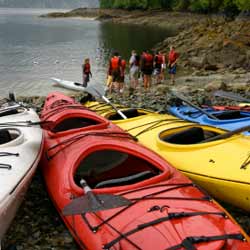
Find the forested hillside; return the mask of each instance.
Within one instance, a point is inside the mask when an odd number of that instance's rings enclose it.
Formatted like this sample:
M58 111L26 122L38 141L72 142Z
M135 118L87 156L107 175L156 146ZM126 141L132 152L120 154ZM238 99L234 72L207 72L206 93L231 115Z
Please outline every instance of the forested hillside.
M190 11L203 13L220 12L222 11L233 12L250 10L250 0L100 0L100 4L101 8L113 8L136 9L140 9L161 8L165 8L170 10L185 11Z

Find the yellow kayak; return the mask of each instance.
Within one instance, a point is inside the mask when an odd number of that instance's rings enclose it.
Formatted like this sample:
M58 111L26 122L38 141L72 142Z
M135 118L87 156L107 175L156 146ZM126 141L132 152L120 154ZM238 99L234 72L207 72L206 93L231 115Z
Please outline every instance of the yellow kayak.
M242 134L236 134L224 139L219 139L205 142L210 138L227 133L226 131L212 127L200 125L184 121L170 115L155 113L151 111L140 109L121 109L128 119L122 119L109 105L96 102L86 102L85 106L109 119L139 139L141 143L160 154L164 158L203 188L211 195L216 198L241 208L250 212L250 139Z

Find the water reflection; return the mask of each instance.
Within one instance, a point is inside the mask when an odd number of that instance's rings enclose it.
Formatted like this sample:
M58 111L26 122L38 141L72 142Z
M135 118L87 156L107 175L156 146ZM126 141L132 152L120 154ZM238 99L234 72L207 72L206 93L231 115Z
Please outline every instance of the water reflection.
M51 77L55 77L78 82L82 80L81 65L85 57L89 57L91 62L93 77L91 84L103 86L105 82L108 62L112 52L115 50L119 51L124 58L128 60L132 49L136 49L139 53L144 49L152 48L155 44L171 34L171 32L162 29L131 25L124 25L109 23L110 22L101 23L97 21L85 19L56 19L40 18L31 10L31 14L24 13L20 14L18 9L9 11L0 10L0 91L2 96L7 95L9 91L13 91L20 95L45 95L49 92L56 89L50 80ZM14 14L19 12L19 16Z
M100 46L99 50L102 56L103 56L102 61L106 63L114 50L119 51L119 52L123 58L128 59L130 55L131 50L134 49L141 53L143 49L149 49L153 47L157 43L173 33L172 31L164 29L133 25L117 24L109 22L105 22L100 24L100 36L99 38Z

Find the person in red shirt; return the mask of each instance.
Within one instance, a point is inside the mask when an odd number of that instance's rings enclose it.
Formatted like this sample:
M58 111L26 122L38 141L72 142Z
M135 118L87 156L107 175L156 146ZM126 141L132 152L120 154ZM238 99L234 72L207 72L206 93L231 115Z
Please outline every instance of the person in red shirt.
M83 79L83 87L87 87L87 85L90 79L90 75L92 77L90 62L89 58L87 58L84 60L84 64L82 65Z
M125 59L121 59L121 73L119 85L119 92L122 93L123 93L125 80L126 63Z
M174 49L174 47L172 46L170 46L170 51L168 57L168 62L169 72L172 85L173 84L175 83L175 76L177 68L177 61L179 56Z
M141 70L143 74L143 77L144 89L147 90L150 88L152 79L153 68L154 58L152 54L150 54L148 50L147 50L143 52L141 58Z
M110 72L112 77L112 82L110 86L109 87L109 92L111 95L113 88L118 91L119 91L120 80L122 68L121 67L121 59L118 52L114 52L113 57L110 59L108 72Z
M160 82L164 79L162 79L162 66L164 59L162 53L157 51L155 56L154 57L154 74L156 77L156 84L162 83Z

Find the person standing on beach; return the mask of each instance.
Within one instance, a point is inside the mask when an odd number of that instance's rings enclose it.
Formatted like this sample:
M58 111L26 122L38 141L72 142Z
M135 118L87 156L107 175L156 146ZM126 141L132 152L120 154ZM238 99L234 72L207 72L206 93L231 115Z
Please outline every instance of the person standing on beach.
M125 59L121 59L121 72L119 84L119 92L122 93L123 93L124 89L125 81L125 77L126 65L126 61Z
M87 87L88 83L90 79L90 75L92 77L90 62L90 60L91 59L87 58L84 60L84 64L82 65L83 81L83 87Z
M160 52L162 56L161 74L160 75L161 80L164 81L165 79L166 65L166 53L163 51Z
M129 60L130 72L129 70L130 82L130 86L132 89L136 89L138 85L139 71L140 60L140 56L138 55L137 54L135 50L132 50L130 59Z
M155 56L154 59L154 73L156 77L156 84L160 84L162 80L162 73L161 75L162 71L163 57L162 53L157 51Z
M114 52L113 57L110 59L108 73L109 71L112 77L112 83L110 84L109 91L110 95L112 93L112 89L115 88L115 90L119 91L119 85L121 74L121 59L118 52Z
M152 54L150 54L148 50L147 50L143 52L141 58L141 70L143 74L143 76L144 90L148 90L150 88L152 79L153 68L154 58Z
M168 63L169 71L171 82L171 84L174 84L175 82L175 76L177 68L177 61L179 56L175 50L174 51L174 46L171 45L170 47L170 51L168 57Z

